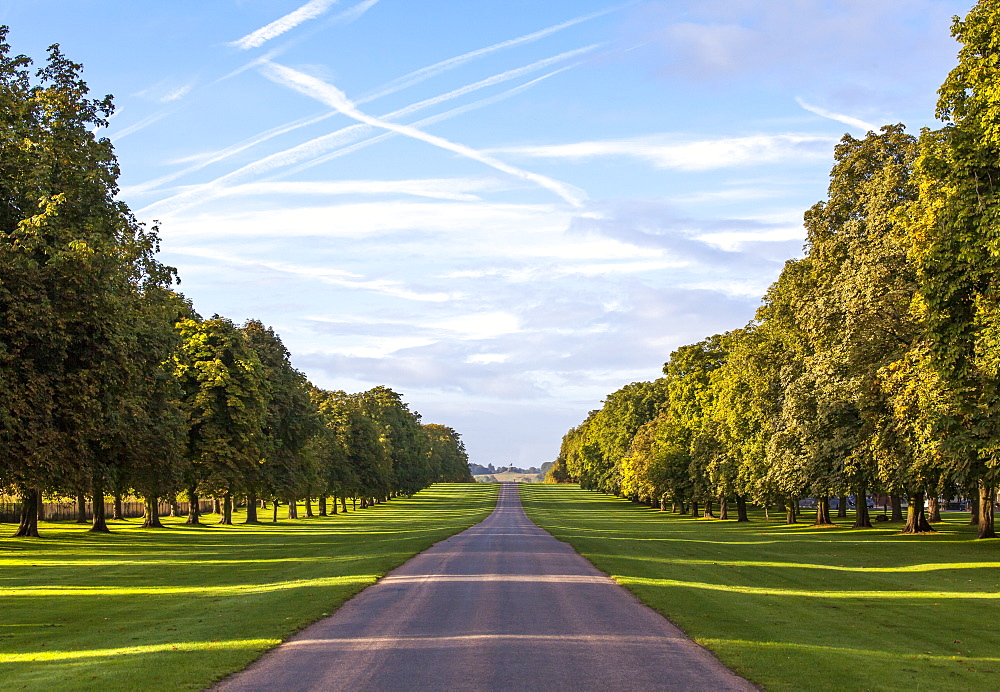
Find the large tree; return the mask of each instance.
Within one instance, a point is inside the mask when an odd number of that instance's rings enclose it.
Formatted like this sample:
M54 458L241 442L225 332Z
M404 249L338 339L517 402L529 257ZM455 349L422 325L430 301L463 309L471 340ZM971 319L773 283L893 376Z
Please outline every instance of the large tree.
M1000 127L1000 59L1000 0L980 0L964 19L955 19L951 34L962 44L956 64L939 91L937 114L947 125L940 131L923 133L916 171L922 205L913 218L914 247L920 274L920 291L929 340L929 363L941 376L949 404L935 421L959 483L979 482L981 494L979 537L995 537L992 511L994 491L1000 477L1000 334Z
M228 319L216 316L210 320L185 319L178 322L177 328L183 341L175 361L175 373L182 391L182 404L187 420L186 454L191 466L186 478L190 504L189 523L198 523L198 498L203 491L222 496L224 501L221 523L232 524L232 496L259 481L264 445L264 429L267 411L267 380L260 360L241 330Z
M0 188L0 364L0 471L5 483L21 495L23 511L18 535L37 535L37 506L42 488L71 480L90 480L99 515L108 473L109 423L119 414L120 394L130 387L128 364L122 357L122 345L134 339L137 293L170 283L172 271L155 261L156 235L137 222L124 204L116 200L118 166L109 140L93 136L113 112L111 97L89 100L87 87L80 77L81 67L65 58L56 45L50 48L47 62L33 83L28 58L10 55L6 27L0 27Z

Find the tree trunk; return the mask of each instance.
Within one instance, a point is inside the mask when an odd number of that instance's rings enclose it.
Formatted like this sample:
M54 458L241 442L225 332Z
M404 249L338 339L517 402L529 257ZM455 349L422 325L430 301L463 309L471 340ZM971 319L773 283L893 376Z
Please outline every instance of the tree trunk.
M830 503L829 496L823 496L817 499L816 518L815 516L814 526L825 526L833 524L830 514Z
M21 505L18 529L12 537L39 537L38 528L38 505L41 504L41 490L29 489L22 492L21 497Z
M78 493L76 500L77 504L77 517L75 523L81 524L85 524L89 522L86 507L86 496L82 493Z
M910 534L934 532L934 530L927 521L925 513L924 504L925 496L923 491L913 492L908 494L908 508L906 524L901 533Z
M748 522L749 520L747 512L747 507L745 497L741 495L736 495L737 509L737 522Z
M688 512L688 507L686 503L682 500L680 503L680 512L678 512L682 515L686 515Z
M997 537L994 526L994 510L993 489L985 485L980 486L979 499L979 529L977 537L981 539Z
M338 515L338 498L336 494L331 497L330 509L329 510L330 515Z
M352 497L352 509L353 511L357 511L357 499L356 497Z
M247 500L246 504L247 508L246 516L244 524L255 524L260 523L258 517L258 500L255 492L249 492L247 495Z
M180 510L176 495L172 494L169 500L170 510L170 517L180 517Z
M297 501L294 499L289 499L288 504L287 519L298 519L297 508Z
M340 499L341 503L341 508L343 513L347 513L346 496L347 495L341 495Z
M979 526L979 507L980 503L978 493L978 491L969 492L969 503L971 515L969 525Z
M728 520L728 501L725 495L721 495L719 499L719 520Z
M659 509L662 513L666 511L666 505L667 501L665 496L661 496L659 503Z
M797 522L795 502L794 500L789 500L785 507L786 513L786 517L785 524L795 524L799 522Z
M216 497L212 497L213 509L213 514L222 514L222 509L220 501L220 498Z
M366 509L368 505L367 504L367 499L366 497L362 497L360 503L360 509Z
M191 488L187 492L189 504L188 515L185 523L189 525L196 525L200 524L200 508L199 510L200 501L199 496L195 489Z
M898 495L890 495L890 499L892 510L890 521L903 521L901 497Z
M713 504L711 500L706 500L704 510L704 515L703 513L704 518L715 518L713 511Z
M91 528L88 530L91 532L108 533L109 529L106 522L106 517L104 497L104 487L102 481L96 480L93 482L92 513L93 519Z
M861 488L855 493L856 503L855 521L852 527L856 529L865 528L872 528L871 521L867 505L866 491L865 488Z
M320 517L324 517L327 516L327 497L324 495L318 498L318 512Z
M232 525L232 511L233 507L232 496L230 492L226 491L223 496L220 509L221 511L221 517L217 524L226 525Z
M699 503L696 501L692 501L691 506L691 518L699 518Z
M144 495L144 503L143 528L163 528L159 515L158 500L157 496L153 495Z
M938 498L935 494L927 498L928 507L927 510L927 521L930 523L938 523L942 521L940 513Z
M124 520L123 501L122 495L120 491L116 491L114 494L112 514L112 520Z
M278 519L278 509L280 504L278 500L273 500L273 508L272 523L277 523Z
M315 516L312 509L312 502L311 498L307 495L305 499L305 514L306 518L314 518Z
M40 522L45 520L45 508L43 498L40 490L37 498L37 521Z
M838 499L839 499L838 507L837 518L848 518L848 513L847 509L848 505L848 495L840 495Z

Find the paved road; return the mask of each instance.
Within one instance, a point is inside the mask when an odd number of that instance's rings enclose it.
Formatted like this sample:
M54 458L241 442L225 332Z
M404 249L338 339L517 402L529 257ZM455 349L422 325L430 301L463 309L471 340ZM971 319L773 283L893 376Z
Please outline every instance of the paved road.
M752 685L732 673L660 615L646 607L572 550L532 523L523 512L515 484L504 483L496 509L485 521L421 553L351 600L331 616L311 625L246 669L222 682L216 690L351 690L570 690L577 692L588 690L754 690Z

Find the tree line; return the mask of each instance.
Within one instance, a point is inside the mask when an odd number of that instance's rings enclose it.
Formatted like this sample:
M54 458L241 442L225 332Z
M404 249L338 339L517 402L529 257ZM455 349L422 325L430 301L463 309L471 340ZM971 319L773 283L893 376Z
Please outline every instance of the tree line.
M788 522L794 522L799 497L817 498L816 524L830 524L830 496L857 497L855 527L871 527L865 495L883 493L908 500L905 533L930 532L938 513L937 497L969 496L979 538L994 537L994 502L1000 479L1000 124L1000 0L980 0L964 19L955 18L951 32L961 45L957 64L940 89L936 115L945 125L912 136L900 125L889 125L858 140L847 134L836 147L827 198L806 211L804 257L788 261L748 325L674 350L657 381L632 383L615 392L565 436L549 480L580 482L582 486L653 503L671 502L698 515L699 503L710 516L715 502L726 517L733 502L740 522L747 520L746 502L786 505Z
M231 523L234 498L245 499L248 522L254 522L260 501L287 502L294 515L296 498L317 498L323 515L328 497L346 509L346 498L360 499L361 506L417 491L436 481L472 481L462 440L451 427L423 423L395 391L383 386L357 394L318 389L291 365L289 354L274 330L253 319L241 325L218 315L204 320L175 289L176 270L157 261L158 229L141 224L117 197L119 168L109 139L94 136L113 113L112 98L90 99L79 66L52 45L44 66L34 71L29 57L11 54L6 27L0 27L0 308L0 486L21 498L19 536L38 536L37 511L43 495L93 497L93 531L107 531L103 498L133 493L145 499L145 526L159 526L158 501L184 493L190 501L188 523L199 523L199 496L220 497L223 523Z

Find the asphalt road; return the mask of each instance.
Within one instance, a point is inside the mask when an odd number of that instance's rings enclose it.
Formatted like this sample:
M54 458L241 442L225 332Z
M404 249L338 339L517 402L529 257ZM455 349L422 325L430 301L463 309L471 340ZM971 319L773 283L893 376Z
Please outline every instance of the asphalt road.
M755 690L661 616L645 606L567 546L533 524L523 512L515 484L502 484L497 508L485 521L421 553L351 600L329 617L317 622L214 688L221 691L252 690L424 690L645 690Z

